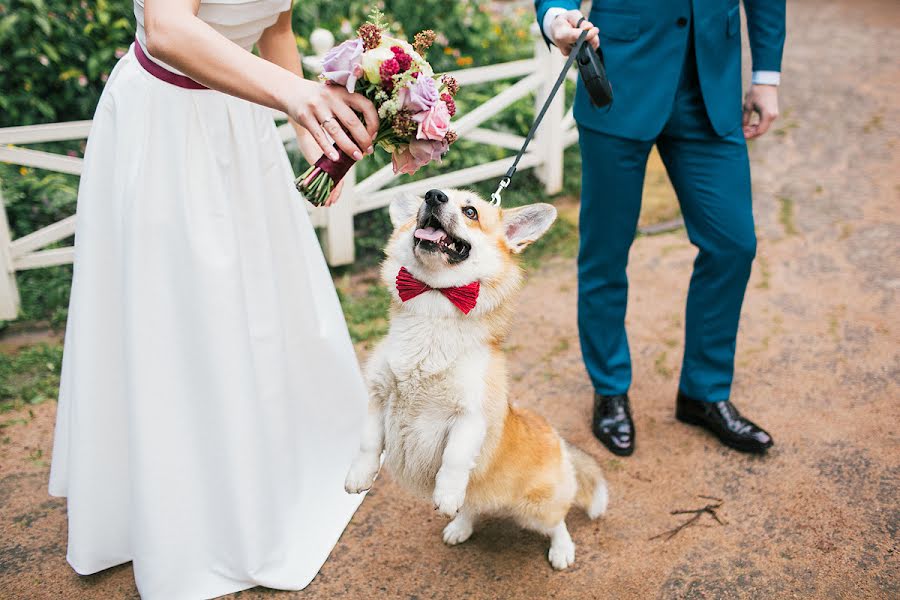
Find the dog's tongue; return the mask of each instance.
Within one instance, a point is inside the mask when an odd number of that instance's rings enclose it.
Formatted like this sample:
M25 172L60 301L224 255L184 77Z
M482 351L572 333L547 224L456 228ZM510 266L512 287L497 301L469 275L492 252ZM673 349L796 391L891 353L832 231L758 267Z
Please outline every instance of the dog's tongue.
M442 229L436 229L432 227L428 227L424 228L420 228L415 231L414 236L419 239L425 240L437 243L447 237L446 232Z

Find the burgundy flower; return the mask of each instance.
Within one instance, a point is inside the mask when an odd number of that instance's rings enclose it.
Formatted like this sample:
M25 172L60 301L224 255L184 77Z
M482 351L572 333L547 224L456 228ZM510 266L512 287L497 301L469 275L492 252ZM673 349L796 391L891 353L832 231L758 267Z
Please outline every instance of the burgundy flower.
M450 116L453 117L456 113L456 107L455 102L453 98L450 94L445 92L445 93L441 94L441 99L446 103Z
M398 62L395 58L384 60L379 69L379 74L381 78L383 86L387 89L393 89L393 84L392 77L400 71Z
M399 67L399 72L402 73L408 70L412 63L412 59L401 47L397 46L392 46L391 50L394 54L394 56L398 63Z

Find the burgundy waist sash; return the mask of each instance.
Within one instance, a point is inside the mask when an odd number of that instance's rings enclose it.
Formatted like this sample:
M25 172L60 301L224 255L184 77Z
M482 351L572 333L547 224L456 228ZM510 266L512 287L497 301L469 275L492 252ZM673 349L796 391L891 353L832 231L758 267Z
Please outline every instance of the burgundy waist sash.
M150 59L144 51L139 41L135 39L134 51L138 61L145 71L160 80L175 86L187 89L200 90L210 89L203 85L186 76L174 73Z

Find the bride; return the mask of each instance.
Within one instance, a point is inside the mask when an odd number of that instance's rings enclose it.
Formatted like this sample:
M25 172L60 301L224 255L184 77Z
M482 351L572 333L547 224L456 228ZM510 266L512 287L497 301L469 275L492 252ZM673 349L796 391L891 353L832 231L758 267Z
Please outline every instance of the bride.
M77 209L76 256L49 493L68 497L68 561L79 574L90 574L131 560L141 596L168 600L210 598L258 585L293 590L304 588L317 573L361 500L343 492L343 479L357 447L367 398L336 294L269 109L279 109L293 118L300 147L309 162L334 151L328 136L356 160L370 152L378 121L373 105L360 95L303 79L290 19L291 0L134 0L138 40L116 66L99 101L86 152Z

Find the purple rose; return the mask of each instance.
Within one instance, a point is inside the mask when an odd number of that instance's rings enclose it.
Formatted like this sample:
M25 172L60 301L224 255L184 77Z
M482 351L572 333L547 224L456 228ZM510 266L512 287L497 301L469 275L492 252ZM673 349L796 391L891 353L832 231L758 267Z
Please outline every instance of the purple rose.
M363 41L359 38L355 38L346 41L328 51L322 60L322 74L328 81L345 87L350 93L354 92L356 82L361 73L361 58L364 50Z
M439 99L439 93L436 85L432 77L420 76L400 92L400 100L403 107L411 111L414 115L428 111Z
M449 150L449 144L443 140L436 141L432 140L423 140L415 139L409 143L409 151L418 166L423 166L435 160L441 163L441 157Z

